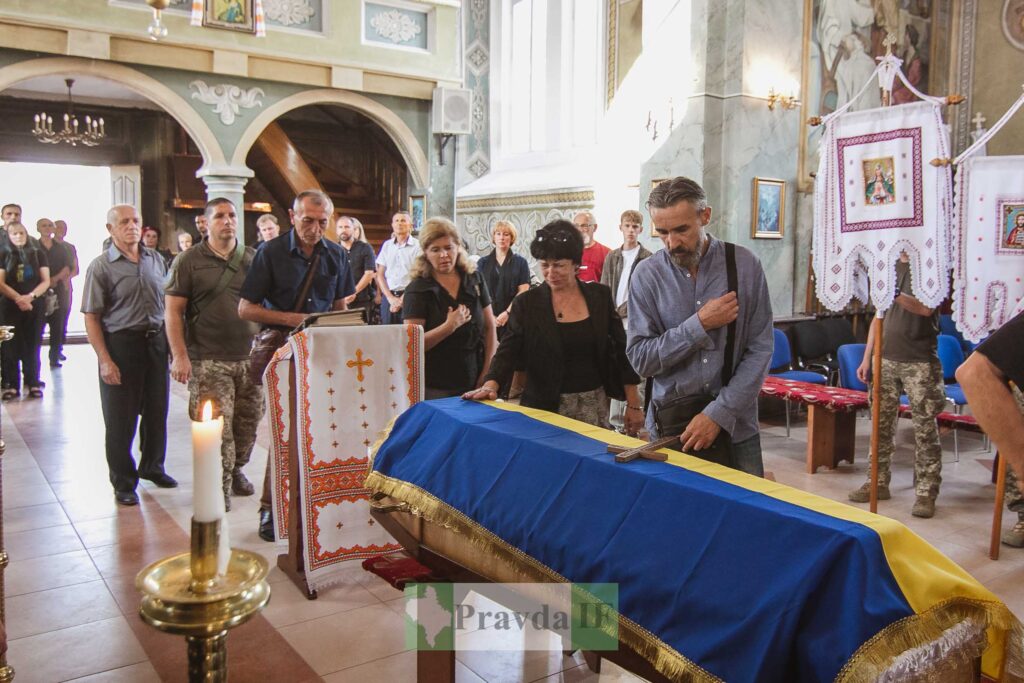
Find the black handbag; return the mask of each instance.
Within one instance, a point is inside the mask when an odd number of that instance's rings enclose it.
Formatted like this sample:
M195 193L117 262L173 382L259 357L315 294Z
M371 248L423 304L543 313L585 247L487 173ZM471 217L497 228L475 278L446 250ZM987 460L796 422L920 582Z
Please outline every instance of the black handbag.
M654 419L660 437L682 435L691 420L703 411L716 398L708 393L694 396L678 397L662 404L654 403ZM691 453L697 457L730 467L735 465L731 448L732 442L731 435L722 428L713 443L704 449ZM726 386L732 377L736 342L736 320L727 326L726 343L721 378L722 387ZM725 242L725 249L728 291L738 291L738 283L734 244ZM653 380L648 378L647 389L647 397L652 396ZM682 451L682 444L677 442L671 448Z

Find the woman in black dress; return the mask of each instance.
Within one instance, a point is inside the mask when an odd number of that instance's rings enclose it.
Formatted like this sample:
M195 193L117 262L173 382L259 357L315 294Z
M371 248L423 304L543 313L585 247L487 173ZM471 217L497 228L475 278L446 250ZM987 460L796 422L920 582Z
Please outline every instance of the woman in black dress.
M643 425L644 417L637 386L640 379L625 356L626 336L609 288L598 283L580 281L577 276L583 253L583 240L575 226L566 220L556 220L540 229L530 247L531 253L539 262L544 283L516 297L513 303L507 331L496 353L489 373L480 388L464 394L463 398L480 400L495 399L516 369L525 369L527 378L520 405L556 412L564 416L609 429L609 397L627 401L625 424L627 434L635 435Z
M487 371L497 343L490 297L486 286L460 246L460 237L454 224L443 218L432 218L426 222L420 233L420 243L423 253L417 257L410 272L412 279L405 291L402 310L404 322L424 326L426 399L457 396L479 385Z
M531 275L528 262L521 256L510 251L517 239L517 231L510 221L500 220L495 224L492 233L493 252L479 259L477 266L486 283L492 298L492 308L495 313L498 341L502 339L511 310L512 301L519 294L530 288Z
M43 385L40 379L40 353L44 308L44 295L50 286L49 269L45 252L29 243L27 229L20 222L8 226L10 250L5 253L0 266L0 294L4 295L2 301L4 320L14 327L14 339L7 343L12 346L3 355L3 383L0 396L6 401L19 396L22 379L31 397L39 398L43 397Z

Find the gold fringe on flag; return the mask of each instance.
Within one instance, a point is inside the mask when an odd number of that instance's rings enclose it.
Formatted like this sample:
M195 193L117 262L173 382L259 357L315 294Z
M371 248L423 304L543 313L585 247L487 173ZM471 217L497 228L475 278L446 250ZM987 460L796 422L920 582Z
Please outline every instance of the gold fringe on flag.
M998 680L1014 681L1023 680L1024 664L1021 655L1022 625L1002 603L963 598L952 598L920 614L911 615L888 626L861 646L836 677L837 683L866 683L875 681L905 652L940 639L946 631L967 619L972 619L987 628L993 627L1005 634L1003 672ZM461 512L415 485L371 471L364 482L367 489L408 505L411 514L463 536L481 551L536 582L570 583L566 578L502 539ZM721 680L678 652L642 626L618 614L618 639L648 661L659 673L672 680L697 683L716 682ZM392 420L372 448L369 460L371 467L378 450L394 426ZM920 680L936 680L925 672Z

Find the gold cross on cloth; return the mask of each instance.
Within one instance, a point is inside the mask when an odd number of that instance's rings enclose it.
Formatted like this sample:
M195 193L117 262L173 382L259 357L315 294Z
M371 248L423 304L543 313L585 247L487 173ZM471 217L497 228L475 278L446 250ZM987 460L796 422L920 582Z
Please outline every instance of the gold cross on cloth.
M363 368L372 366L374 364L372 359L367 358L363 360L361 348L356 350L356 360L351 360L347 361L347 367L352 368L357 368L357 380L362 383L364 380Z

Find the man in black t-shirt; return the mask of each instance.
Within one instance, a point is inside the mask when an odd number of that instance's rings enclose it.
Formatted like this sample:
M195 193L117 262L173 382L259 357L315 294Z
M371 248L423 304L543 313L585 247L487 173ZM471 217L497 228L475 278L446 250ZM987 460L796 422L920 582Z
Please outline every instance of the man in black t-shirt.
M880 394L878 464L878 500L889 500L890 465L895 446L895 432L901 394L905 392L909 400L915 433L915 478L916 500L911 513L916 517L931 518L934 514L935 502L941 481L942 450L935 418L946 404L942 367L937 355L938 311L923 305L914 295L908 257L904 252L896 265L897 285L894 301L885 314L882 344L882 381ZM864 383L869 380L876 325L871 325L862 363L857 370L857 377ZM848 494L852 502L869 502L870 481Z
M974 416L1002 456L1006 457L1017 482L1024 481L1024 397L1024 354L1020 351L1024 339L1024 303L1018 309L1015 316L979 345L972 354L956 371L956 377L963 389ZM1016 547L1024 547L1024 513L1018 512L1018 521L1012 530L1005 532L1002 538L1004 543ZM1013 488L1008 476L1007 488L1008 498L1021 497Z
M50 269L50 287L57 296L57 307L42 321L49 326L49 361L51 369L61 367L61 352L65 343L67 314L70 303L68 285L71 271L70 266L71 254L65 246L54 239L56 228L54 222L47 218L42 218L37 221L37 229L40 245L46 254Z
M348 253L350 266L355 284L355 293L346 298L346 303L349 309L359 308L364 310L367 324L379 322L379 315L374 315L376 306L374 302L375 290L374 282L376 271L374 249L364 239L362 223L351 216L340 216L336 224L339 243Z

